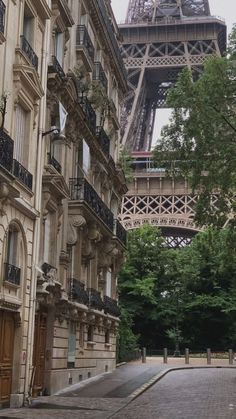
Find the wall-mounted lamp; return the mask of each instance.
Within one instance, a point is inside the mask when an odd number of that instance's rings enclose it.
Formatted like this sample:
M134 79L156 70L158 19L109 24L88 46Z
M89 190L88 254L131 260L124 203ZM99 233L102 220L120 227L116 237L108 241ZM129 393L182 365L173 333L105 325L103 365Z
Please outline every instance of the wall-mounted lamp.
M42 137L46 136L47 135L52 133L56 135L60 134L60 129L58 127L54 126L52 126L50 130L47 131L42 133Z

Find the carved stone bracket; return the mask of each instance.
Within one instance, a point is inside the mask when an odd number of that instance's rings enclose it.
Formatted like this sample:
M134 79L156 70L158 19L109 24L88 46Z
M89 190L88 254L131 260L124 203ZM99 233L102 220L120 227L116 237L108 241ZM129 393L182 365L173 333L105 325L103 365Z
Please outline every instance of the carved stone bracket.
M86 222L85 218L81 215L70 215L68 221L68 226L67 241L68 245L72 245L71 246L75 245L78 239L78 229L82 230L86 224Z

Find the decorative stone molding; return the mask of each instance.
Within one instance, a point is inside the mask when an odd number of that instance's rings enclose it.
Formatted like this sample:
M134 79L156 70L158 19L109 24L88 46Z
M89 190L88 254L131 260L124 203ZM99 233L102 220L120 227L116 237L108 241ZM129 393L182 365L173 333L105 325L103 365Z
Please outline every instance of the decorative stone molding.
M86 224L86 222L85 218L81 215L70 215L68 219L67 241L67 244L72 246L75 245L78 239L78 229L82 230Z
M0 183L0 215L3 216L6 214L5 210L5 206L7 205L9 194L10 192L7 184L5 183Z

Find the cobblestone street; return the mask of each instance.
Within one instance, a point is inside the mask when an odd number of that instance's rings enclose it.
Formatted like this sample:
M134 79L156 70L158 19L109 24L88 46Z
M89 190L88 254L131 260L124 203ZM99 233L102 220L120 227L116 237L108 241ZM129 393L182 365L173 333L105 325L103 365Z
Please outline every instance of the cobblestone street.
M110 418L119 419L230 419L236 419L236 370L234 366L229 367L227 360L212 360L212 366L207 368L205 359L192 359L189 366L185 366L183 359L169 359L168 364L163 364L161 358L148 358L146 365L139 362L130 363L119 368L111 374L104 374L98 379L88 381L79 386L74 386L58 395L46 397L41 397L33 401L31 408L15 409L7 409L0 411L0 418L14 419L55 419L69 418L74 419L106 419ZM154 380L154 385L150 386ZM145 387L150 387L145 391Z

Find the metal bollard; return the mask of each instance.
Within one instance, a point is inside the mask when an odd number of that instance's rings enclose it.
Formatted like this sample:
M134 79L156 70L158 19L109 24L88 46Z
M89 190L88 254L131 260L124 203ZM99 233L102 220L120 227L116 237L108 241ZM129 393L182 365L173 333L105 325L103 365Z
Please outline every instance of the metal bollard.
M228 353L229 351L229 364L232 365L233 365L233 360L234 356L233 355L233 350L231 349L229 349Z
M167 348L164 348L164 349L163 361L166 365L168 361L168 352Z
M211 349L209 348L207 348L207 365L211 365Z
M142 349L142 363L146 363L146 349L144 346Z
M185 364L189 364L189 349L187 348L185 348Z

